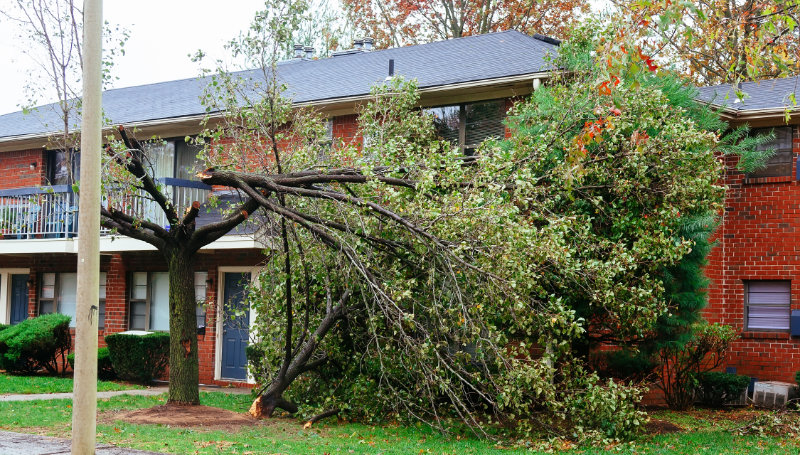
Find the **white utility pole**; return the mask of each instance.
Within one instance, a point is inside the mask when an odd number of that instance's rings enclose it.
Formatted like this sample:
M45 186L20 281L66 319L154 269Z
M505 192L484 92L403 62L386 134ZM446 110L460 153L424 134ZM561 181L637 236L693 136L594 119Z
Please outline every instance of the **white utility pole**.
M72 455L90 455L95 453L96 433L97 358L99 305L99 281L100 173L102 142L101 62L102 58L102 0L84 0L83 17L83 95L81 129L81 158L78 230L79 234L78 251L76 329L72 434Z

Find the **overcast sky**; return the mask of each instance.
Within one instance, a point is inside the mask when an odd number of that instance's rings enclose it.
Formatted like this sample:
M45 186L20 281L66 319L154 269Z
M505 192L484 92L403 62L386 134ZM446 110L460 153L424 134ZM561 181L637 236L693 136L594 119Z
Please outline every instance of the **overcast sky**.
M114 82L113 87L125 87L198 76L200 67L187 56L201 49L214 59L223 56L223 44L248 26L254 14L263 4L263 0L140 0L134 1L104 0L104 19L113 24L119 24L130 30L130 37L125 47L125 56L117 58L113 74L120 79ZM20 50L26 43L17 41L12 25L5 21L0 21L0 114L20 110L19 105L25 103L24 85L34 67ZM14 0L0 0L0 8L6 8Z

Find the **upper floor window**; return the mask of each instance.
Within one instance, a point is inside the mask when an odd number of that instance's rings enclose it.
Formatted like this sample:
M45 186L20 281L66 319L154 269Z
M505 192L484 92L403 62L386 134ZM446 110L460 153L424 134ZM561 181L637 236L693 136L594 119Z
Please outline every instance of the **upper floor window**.
M196 180L195 174L203 168L203 163L196 157L202 146L186 142L184 139L172 139L164 141L160 140L148 142L144 146L152 168L154 178L175 178L187 180Z
M767 331L787 331L790 327L791 285L790 281L746 281L745 286L745 304L746 330Z
M505 128L503 121L505 114L505 100L493 100L480 102L437 107L426 110L434 116L434 122L437 132L441 138L459 146L465 155L472 155L479 144L490 138L504 138Z
M51 150L46 152L46 174L47 182L51 185L70 185L79 179L80 167L80 153L75 152L69 153L62 150Z
M747 174L747 178L775 177L792 176L793 161L792 144L792 126L785 126L775 128L765 128L753 129L751 134L757 136L774 133L774 139L757 147L758 151L774 150L775 152L763 167Z

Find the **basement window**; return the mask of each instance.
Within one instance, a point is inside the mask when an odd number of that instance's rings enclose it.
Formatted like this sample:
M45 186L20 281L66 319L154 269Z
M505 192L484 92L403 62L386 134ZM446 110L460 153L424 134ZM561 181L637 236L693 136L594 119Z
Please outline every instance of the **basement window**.
M788 331L790 327L791 282L787 280L779 281L745 281L745 324L746 330L755 331Z
M437 107L425 110L434 117L434 124L439 137L458 146L467 157L474 154L477 147L484 141L490 138L502 138L505 134L505 127L503 123L505 115L505 99Z
M747 178L778 177L791 177L793 166L792 135L792 126L785 126L776 128L767 128L753 129L750 133L754 136L761 136L774 133L774 139L757 147L758 151L774 150L774 153L763 167L753 172L747 174Z

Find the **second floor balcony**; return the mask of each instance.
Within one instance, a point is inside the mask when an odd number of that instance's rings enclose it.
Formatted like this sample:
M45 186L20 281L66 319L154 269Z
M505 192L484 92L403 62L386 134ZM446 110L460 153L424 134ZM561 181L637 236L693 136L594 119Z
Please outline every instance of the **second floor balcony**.
M0 190L0 233L3 239L68 239L78 236L78 195L67 185L48 186ZM102 203L137 217L164 226L168 225L167 219L155 202L139 193L128 188L107 189ZM177 210L180 214L195 201L206 204L212 187L196 181L173 178L162 178L157 180L164 186L164 192L176 205ZM103 230L101 235L108 235L109 231Z

